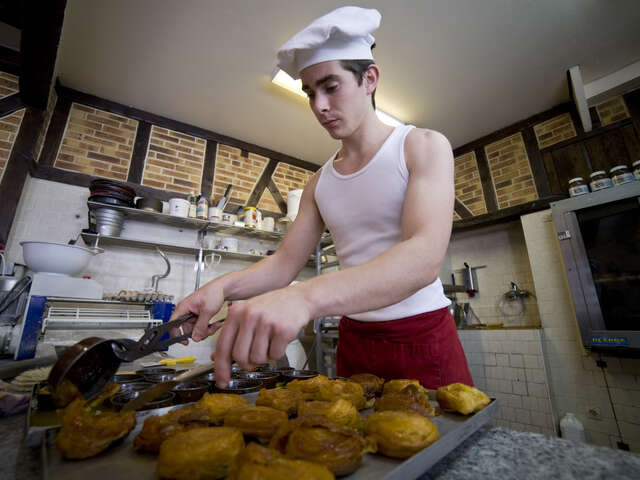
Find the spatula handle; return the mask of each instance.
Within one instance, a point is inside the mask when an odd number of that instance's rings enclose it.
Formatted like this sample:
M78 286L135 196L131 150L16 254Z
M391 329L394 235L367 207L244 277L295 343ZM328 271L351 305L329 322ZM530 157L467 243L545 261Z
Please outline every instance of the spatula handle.
M172 378L173 381L181 383L187 381L192 380L198 377L208 373L214 369L214 364L215 363L211 362L206 364L196 366Z

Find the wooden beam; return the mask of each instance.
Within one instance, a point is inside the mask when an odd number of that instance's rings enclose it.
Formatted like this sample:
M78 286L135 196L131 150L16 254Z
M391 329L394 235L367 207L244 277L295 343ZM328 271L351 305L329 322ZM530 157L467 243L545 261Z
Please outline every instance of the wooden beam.
M469 218L473 217L473 213L460 201L456 198L455 200L454 207L454 211L462 218Z
M19 93L16 93L0 99L0 117L4 117L24 108L26 107L23 102Z
M632 119L624 119L612 124L592 130L589 132L579 134L575 137L563 141L547 147L540 149L541 153L554 150L578 143L609 133L632 123Z
M151 124L140 121L138 125L131 158L127 180L130 183L140 184L142 180L150 136Z
M283 214L287 214L287 203L286 203L273 179L270 179L267 184L267 188L268 188L275 201Z
M201 191L209 198L213 197L214 178L216 155L218 143L211 140L207 140L206 144L203 169L201 187Z
M538 147L537 141L533 127L523 129L522 134L525 146L526 152L528 156L530 165L539 197L547 197L551 195L551 190L540 151Z
M6 244L25 182L29 172L34 170L35 166L34 155L35 141L44 123L44 112L34 108L26 108L18 133L6 165L0 188L0 244Z
M201 138L210 140L273 159L315 172L321 166L253 144L239 140L198 127L114 102L58 85L56 89L59 96L78 103L114 113L130 118Z
M46 135L39 163L45 165L53 165L55 161L63 136L72 103L67 99L58 97L53 112Z
M485 203L488 213L494 212L498 210L496 193L492 181L484 147L480 147L475 150L477 165L481 181Z
M279 162L275 160L270 159L265 168L261 176L258 180L247 202L247 205L252 206L257 206L264 191L268 184L271 180L273 174Z
M20 52L11 49L0 45L0 71L2 71L16 76L20 76L21 66L21 57Z
M636 134L640 139L640 89L637 89L622 96L624 100L631 117L632 123Z

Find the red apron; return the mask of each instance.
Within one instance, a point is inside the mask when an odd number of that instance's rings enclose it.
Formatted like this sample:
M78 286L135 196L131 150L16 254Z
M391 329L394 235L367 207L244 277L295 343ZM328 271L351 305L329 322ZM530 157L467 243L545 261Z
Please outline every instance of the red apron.
M447 307L438 310L396 320L379 322L363 322L344 317L340 320L337 356L337 374L345 378L358 373L372 373L387 380L397 378L418 379L423 386L433 389L456 382L473 385L466 358L458 337L454 320Z

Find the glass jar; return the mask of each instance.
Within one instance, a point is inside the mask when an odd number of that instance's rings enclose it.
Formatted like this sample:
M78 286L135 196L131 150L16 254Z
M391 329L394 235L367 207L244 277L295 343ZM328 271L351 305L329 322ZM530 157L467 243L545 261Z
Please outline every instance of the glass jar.
M244 208L244 223L245 227L250 228L257 228L257 208L249 206Z
M582 177L577 177L569 180L569 196L573 197L589 193L589 187L584 181Z
M208 215L209 203L207 197L202 193L198 198L197 202L196 215L196 219L206 220L208 219Z
M591 181L590 186L592 192L612 187L613 183L607 175L605 171L600 170L590 174Z
M619 165L610 169L610 174L612 181L614 185L621 185L630 182L634 180L634 176L630 169L627 165Z
M638 161L633 162L632 166L633 168L633 172L636 179L640 181L640 160L636 160Z
M190 204L189 206L188 217L192 218L196 218L197 212L197 197L193 191L192 191L188 197L188 200Z

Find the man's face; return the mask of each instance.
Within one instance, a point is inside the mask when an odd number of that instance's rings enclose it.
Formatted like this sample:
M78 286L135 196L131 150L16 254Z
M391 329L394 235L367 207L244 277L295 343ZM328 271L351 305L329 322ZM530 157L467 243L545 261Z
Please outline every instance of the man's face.
M343 68L339 61L329 61L310 66L301 71L301 77L304 91L308 94L310 107L320 123L334 139L341 139L350 136L359 125L371 106L371 99L366 93L366 80L359 86L354 74Z

